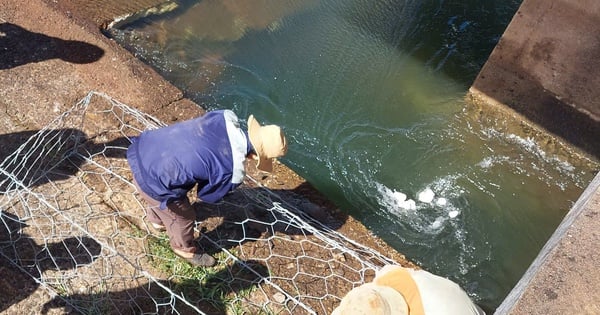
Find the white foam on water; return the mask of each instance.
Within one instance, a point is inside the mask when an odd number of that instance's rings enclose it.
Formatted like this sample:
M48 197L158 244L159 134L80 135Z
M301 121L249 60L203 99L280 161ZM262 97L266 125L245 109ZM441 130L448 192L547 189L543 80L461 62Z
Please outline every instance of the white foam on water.
M378 189L383 195L383 201L387 204L387 208L392 208L398 210L412 211L416 210L416 203L411 199L407 199L407 195L401 192L395 190L391 190L383 185L379 185Z
M375 183L377 190L380 195L379 202L383 209L388 213L396 217L401 221L408 224L414 229L420 232L436 235L449 224L451 220L457 220L462 211L452 204L451 200L455 199L464 193L463 189L457 186L456 180L460 176L449 176L434 181L415 193L406 192L391 188L379 183ZM415 195L415 199L411 199L411 195Z
M417 199L422 202L426 203L430 203L434 200L435 196L435 193L428 187L426 187L426 188L418 193L418 195Z
M575 166L557 154L546 152L544 148L531 137L524 137L509 133L504 133L498 130L491 128L482 129L482 134L489 139L497 139L505 142L510 146L517 146L522 150L510 150L514 152L525 152L525 155L507 156L495 156L487 157L477 164L482 168L490 168L496 164L507 163L511 165L515 168L517 172L524 173L530 172L537 174L540 179L548 184L555 185L564 190L564 181L574 181L578 186L583 187L588 184L586 181L582 181L582 177ZM565 177L569 179L560 179Z
M476 165L484 169L488 169L494 166L494 165L502 163L510 160L511 159L507 156L488 156L490 157L486 157Z
M434 222L431 223L430 228L434 230L438 230L439 229L444 225L445 221L447 221L447 218L443 217L437 217Z

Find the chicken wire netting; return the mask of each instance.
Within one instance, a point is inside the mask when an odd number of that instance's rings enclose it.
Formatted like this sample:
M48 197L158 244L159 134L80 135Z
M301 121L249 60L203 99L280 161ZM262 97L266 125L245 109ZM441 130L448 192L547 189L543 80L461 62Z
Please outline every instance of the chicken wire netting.
M397 262L346 237L308 213L318 207L292 191L273 191L262 186L248 175L243 185L215 205L195 204L198 219L196 227L199 246L217 258L220 263L210 268L193 268L171 254L166 235L152 229L144 218L144 203L136 192L125 157L129 139L144 130L165 126L158 119L125 105L103 93L90 92L69 110L61 114L44 128L27 137L14 137L14 148L0 165L0 254L22 272L32 277L53 298L43 308L66 307L76 313L95 314L329 314L348 290L368 280L381 265Z

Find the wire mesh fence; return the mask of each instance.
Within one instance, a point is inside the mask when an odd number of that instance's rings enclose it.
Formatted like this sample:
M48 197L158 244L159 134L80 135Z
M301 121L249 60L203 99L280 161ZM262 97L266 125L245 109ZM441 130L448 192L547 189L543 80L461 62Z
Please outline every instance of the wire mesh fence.
M219 264L210 268L193 268L170 253L166 235L152 229L144 219L144 204L137 194L125 158L129 139L144 130L165 126L158 119L127 106L102 93L92 92L45 127L25 139L15 140L13 152L0 163L0 254L50 293L53 298L44 308L66 307L78 314L328 314L350 289L368 280L381 265L397 262L376 251L346 237L305 211L316 206L293 192L269 190L248 176L242 186L216 205L194 204L198 218L196 228L199 246L219 259Z

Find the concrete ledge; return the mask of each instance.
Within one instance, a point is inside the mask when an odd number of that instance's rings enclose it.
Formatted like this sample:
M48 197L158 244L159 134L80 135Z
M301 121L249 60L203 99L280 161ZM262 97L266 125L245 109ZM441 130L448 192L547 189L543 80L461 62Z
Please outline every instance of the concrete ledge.
M473 84L470 93L477 94L491 102L496 102L511 108L542 128L574 145L596 158L600 158L600 147L597 140L600 136L600 88L600 44L600 2L596 0L569 1L565 0L524 0L522 4Z
M164 4L175 3L171 0L133 0L129 1L117 0L104 0L100 1L78 0L68 0L60 1L44 0L50 5L58 7L62 11L66 12L69 14L75 14L82 17L87 21L93 22L93 25L103 29L116 19L123 16L134 14L143 10L157 7Z

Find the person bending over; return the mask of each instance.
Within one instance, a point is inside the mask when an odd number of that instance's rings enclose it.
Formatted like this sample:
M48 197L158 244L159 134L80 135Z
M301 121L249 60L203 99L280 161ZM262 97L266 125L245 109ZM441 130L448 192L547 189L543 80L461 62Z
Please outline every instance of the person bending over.
M230 110L219 110L209 112L200 117L157 129L144 131L138 136L132 138L132 142L127 151L127 160L133 175L134 182L140 194L148 204L146 211L147 218L154 228L165 231L169 237L171 247L175 254L195 266L213 266L216 262L213 257L198 250L194 241L195 212L186 194L197 185L197 197L201 202L216 203L242 183L245 176L245 158L257 159L257 169L271 173L273 159L284 156L287 151L287 143L282 129L276 125L261 125L251 114L247 121L248 131L241 130L237 115Z

